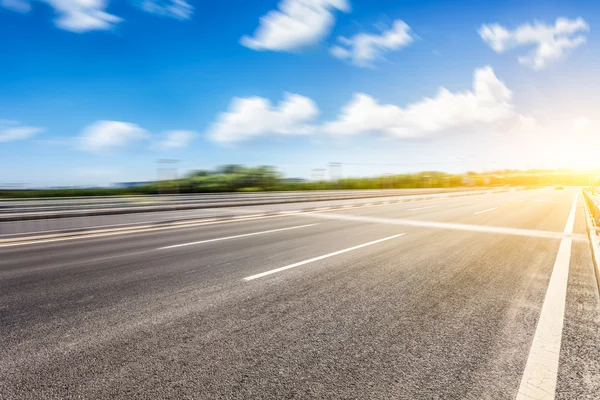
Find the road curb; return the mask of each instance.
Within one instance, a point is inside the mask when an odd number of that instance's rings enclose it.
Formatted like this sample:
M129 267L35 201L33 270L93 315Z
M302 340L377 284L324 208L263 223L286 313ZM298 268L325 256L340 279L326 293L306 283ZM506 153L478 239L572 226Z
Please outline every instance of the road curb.
M589 239L597 285L600 294L600 235L598 235L598 226L596 226L595 220L592 212L588 203L588 195L584 192L584 196L583 196L585 212L586 222L586 229Z

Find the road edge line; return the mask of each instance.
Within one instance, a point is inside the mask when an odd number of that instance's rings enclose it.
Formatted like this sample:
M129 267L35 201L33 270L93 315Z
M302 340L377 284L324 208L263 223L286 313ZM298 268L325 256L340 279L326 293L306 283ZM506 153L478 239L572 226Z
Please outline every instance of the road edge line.
M528 353L526 363L521 378L515 400L528 400L532 399L545 400L551 400L555 398L559 366L565 315L567 293L572 251L572 238L563 238L560 243L542 304L533 339ZM579 193L577 193L570 210L563 233L572 233L574 226L579 198Z

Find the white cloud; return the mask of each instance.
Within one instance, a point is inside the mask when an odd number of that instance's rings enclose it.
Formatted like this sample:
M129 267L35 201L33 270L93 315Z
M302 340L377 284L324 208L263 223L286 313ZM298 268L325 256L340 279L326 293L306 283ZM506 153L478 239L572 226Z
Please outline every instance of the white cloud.
M111 29L124 19L117 16L110 14L105 11L108 6L108 0L39 0L53 8L57 16L54 21L55 25L62 29L78 33L95 30L107 30ZM26 13L30 11L31 7L30 1L26 0L1 0L0 5L5 8L22 13Z
M166 150L186 147L192 141L196 134L192 131L184 130L172 130L165 133L163 138L155 144L155 148L159 150Z
M178 19L190 19L193 13L193 8L186 0L144 0L141 5L142 9L150 13L166 16Z
M58 28L78 33L94 30L107 30L111 29L118 23L122 21L120 17L110 14L105 11L108 5L106 0L42 0L52 6L58 15L54 22Z
M85 127L78 139L79 148L83 150L94 152L103 152L123 148L132 143L147 138L147 131L135 124L125 122L113 121L97 121Z
M264 16L260 18L260 23L253 37L247 36L242 37L240 43L244 46L256 50L285 51L294 51L313 44L317 43L329 34L335 21L333 11L338 10L345 12L350 12L350 3L346 0L281 0L278 6L279 10L271 10Z
M349 60L355 65L361 67L367 67L371 66L373 61L383 58L382 54L386 52L395 51L407 46L414 41L410 33L411 29L406 23L401 20L395 20L391 29L384 31L379 35L375 34L361 33L355 35L350 38L338 37L339 44L331 47L330 54L337 58Z
M7 9L24 14L29 12L31 10L31 6L28 0L1 0L0 2L0 6Z
M381 105L371 96L361 93L355 94L352 100L344 107L335 121L324 124L323 132L336 135L349 135L363 133L376 133L394 137L420 137L435 133L497 124L515 117L514 106L510 103L512 93L496 76L491 67L484 67L474 71L473 87L471 91L453 93L442 87L434 98L425 98L404 108L394 105Z
M229 111L220 114L210 129L208 135L212 140L225 143L245 140L268 134L308 134L314 132L314 127L308 124L320 113L317 105L309 98L295 94L286 93L283 100L276 107L272 106L269 100L261 97L234 98L229 107Z
M0 120L0 143L13 141L24 140L34 136L44 131L46 129L39 127L21 126L18 121L8 120Z
M120 17L107 12L109 0L37 0L40 2L45 3L53 9L56 15L54 22L58 28L77 33L98 30L110 30L124 20ZM179 19L190 19L194 8L185 0L143 0L140 6L142 10L151 13ZM31 9L31 0L0 0L0 6L21 13L28 13Z
M498 24L482 25L478 32L482 39L498 54L520 46L533 45L537 46L526 56L518 57L519 62L536 70L543 69L556 60L566 57L569 50L578 47L586 42L584 34L589 31L589 25L580 17L572 20L565 18L557 18L554 25L548 25L541 22L526 23L511 31Z
M220 114L207 134L211 139L223 143L241 141L270 134L317 134L342 135L375 134L397 138L418 138L440 133L451 133L470 132L476 130L489 133L509 132L524 132L538 129L536 121L532 118L519 115L511 101L512 93L496 76L490 66L474 70L472 90L457 92L451 92L445 88L441 87L433 98L426 98L403 107L391 104L379 104L373 97L363 93L355 93L350 102L343 107L335 120L319 124L314 121L320 112L316 103L309 98L293 94L286 94L285 99L276 106L272 106L269 100L260 97L234 98L227 112Z

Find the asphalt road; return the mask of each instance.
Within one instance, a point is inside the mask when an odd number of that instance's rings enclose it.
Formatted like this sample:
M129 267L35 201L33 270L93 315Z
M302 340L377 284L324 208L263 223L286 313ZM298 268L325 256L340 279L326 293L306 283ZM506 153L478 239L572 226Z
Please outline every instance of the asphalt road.
M574 188L561 191L546 189L373 206L214 224L188 228L0 248L0 399L80 398L307 399L523 399L523 382L536 385L535 379L523 378L553 369L535 366L556 358L558 368L550 383L557 399L599 399L600 387L600 303L585 231L583 205ZM563 270L566 295L560 290Z
M100 215L89 215L96 212L103 213L107 211L99 204L86 205L90 200L54 200L54 208L67 207L69 211L56 211L37 213L38 207L28 207L25 213L13 213L14 209L9 207L4 210L9 213L3 213L1 207L11 202L0 201L0 240L37 233L46 234L77 230L108 229L154 224L158 225L174 221L203 219L228 218L258 214L285 212L322 207L385 201L410 201L435 196L441 197L473 195L491 190L483 188L454 188L450 189L401 189L379 190L342 190L338 192L327 191L271 193L267 192L252 194L236 193L224 195L215 194L205 195L171 196L169 201L159 201L157 205L153 199L121 197L111 201L129 202L129 206L117 205L123 213ZM174 209L179 202L188 203L192 209ZM141 211L144 206L155 207L154 211ZM24 202L18 202L19 206L37 201L31 200ZM67 205L72 202L83 202L79 205ZM495 191L507 190L496 187Z

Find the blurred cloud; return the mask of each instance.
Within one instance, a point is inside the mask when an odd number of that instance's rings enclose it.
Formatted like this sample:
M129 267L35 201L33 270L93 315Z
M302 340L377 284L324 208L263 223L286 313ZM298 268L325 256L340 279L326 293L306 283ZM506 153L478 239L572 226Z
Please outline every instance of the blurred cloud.
M197 134L193 131L185 130L172 130L165 133L163 138L155 143L155 149L160 150L167 150L187 147Z
M294 51L317 43L328 36L335 22L333 11L338 10L349 13L351 8L348 0L282 0L278 6L278 10L269 11L266 15L260 18L260 23L253 36L243 36L240 41L242 45L254 50L287 51Z
M184 0L144 0L141 4L141 8L145 11L154 14L185 20L191 18L194 8L189 3Z
M8 120L0 120L0 143L14 141L24 140L32 137L44 131L46 129L40 127L22 126L18 121Z
M57 28L77 33L92 31L111 30L125 19L106 11L109 5L109 0L36 0L40 2L45 3L53 9L56 15L54 22ZM153 14L165 16L183 20L191 18L193 7L185 0L143 0L140 4L140 9ZM32 0L0 0L0 6L13 11L27 14L31 9Z
M25 14L29 12L31 10L31 6L28 0L1 0L0 2L0 6L7 9L17 12Z
M476 69L474 73L472 90L454 93L442 87L433 98L426 98L403 108L396 105L388 104L381 105L372 97L363 93L355 93L353 98L341 111L336 120L324 124L323 131L336 135L350 135L364 133L377 133L393 137L421 137L434 133L467 128L472 126L491 125L507 120L515 116L514 107L511 103L512 92L496 76L490 66Z
M338 39L339 44L335 45L330 48L330 54L337 58L350 61L355 65L359 67L370 67L375 60L383 58L383 53L394 51L398 50L409 45L413 42L413 38L410 33L411 29L403 20L395 20L392 26L389 30L385 30L380 34L359 33L350 38L340 37Z
M518 27L512 31L498 24L482 25L478 32L482 39L497 53L502 53L508 50L522 46L535 45L535 49L528 55L517 58L520 63L536 70L543 69L555 61L565 57L571 49L578 47L587 42L584 33L589 32L589 26L582 17L571 20L567 18L557 18L554 25L549 25L536 21L532 24L528 22Z
M87 126L82 130L81 134L77 139L78 147L83 150L93 152L106 152L123 148L135 142L146 139L148 135L147 131L135 124L117 121L109 121L104 120L97 121Z
M297 94L285 93L284 100L274 107L269 100L261 97L234 98L231 103L228 112L219 114L217 121L211 127L208 134L209 138L215 141L225 143L245 140L267 134L280 134L284 135L297 134L310 134L315 128L307 124L319 114L319 110L315 102L309 98Z
M107 30L111 29L124 19L114 15L110 14L105 11L108 6L108 0L38 0L52 7L57 15L54 21L55 25L59 28L69 31L79 33L95 30ZM0 5L5 8L18 12L25 13L29 12L31 8L31 2L26 0L1 0Z
M319 108L312 99L295 94L286 94L284 100L276 106L272 106L269 100L261 97L233 98L228 112L219 114L216 121L209 130L208 135L210 139L221 143L240 141L270 134L288 135L293 134L317 134L342 135L375 134L398 138L413 138L424 137L437 133L469 131L478 128L489 132L506 131L512 126L531 127L537 122L529 117L519 115L511 101L512 92L503 82L498 79L491 67L487 66L474 70L472 90L460 92L452 92L442 86L434 97L426 98L403 107L391 104L379 104L373 97L363 93L354 93L352 100L343 107L335 120L320 124L313 122L319 114Z

